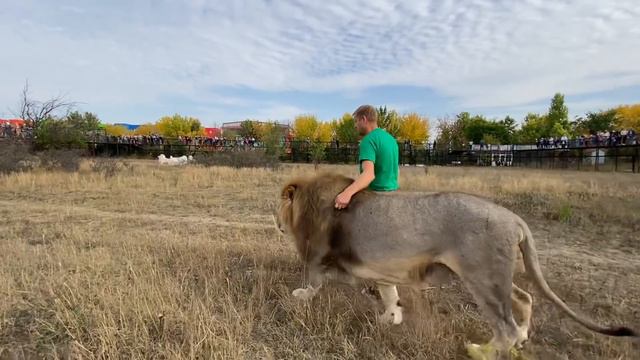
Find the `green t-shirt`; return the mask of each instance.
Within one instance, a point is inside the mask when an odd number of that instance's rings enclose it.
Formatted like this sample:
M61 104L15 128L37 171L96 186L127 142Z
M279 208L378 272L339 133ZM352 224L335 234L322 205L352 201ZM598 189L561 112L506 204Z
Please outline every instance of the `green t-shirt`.
M368 188L374 191L394 191L398 189L399 156L398 151L398 144L395 138L386 131L380 128L376 128L364 137L360 143L359 152L359 166L361 174L363 170L362 165L362 160L371 160L374 164L374 170L375 178Z

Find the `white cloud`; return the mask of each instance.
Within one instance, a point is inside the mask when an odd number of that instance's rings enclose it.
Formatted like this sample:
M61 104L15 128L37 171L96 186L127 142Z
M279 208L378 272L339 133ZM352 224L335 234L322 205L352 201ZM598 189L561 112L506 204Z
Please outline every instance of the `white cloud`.
M249 106L248 100L241 96L201 95L216 87L240 86L261 90L337 91L354 94L370 86L389 85L426 86L453 98L460 108L517 106L546 99L558 91L574 95L640 84L640 8L635 0L608 2L590 0L538 1L530 0L522 2L474 0L462 1L415 1L398 2L384 0L339 2L259 1L210 2L202 0L175 2L123 1L100 2L31 0L4 4L3 19L0 23L2 84L0 88L0 105L13 106L25 79L29 79L37 96L49 96L64 92L75 100L102 107L142 104L149 105L174 96L211 101L230 106ZM253 111L254 115L282 118L302 109L286 104L277 104L266 109Z

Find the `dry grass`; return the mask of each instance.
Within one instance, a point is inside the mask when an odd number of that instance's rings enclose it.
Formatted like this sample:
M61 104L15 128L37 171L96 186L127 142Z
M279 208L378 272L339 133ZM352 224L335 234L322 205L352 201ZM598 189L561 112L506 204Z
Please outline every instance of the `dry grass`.
M275 234L271 216L280 185L293 174L314 170L307 166L288 166L280 170L214 168L158 168L155 164L141 161L107 174L86 163L77 173L49 172L22 173L1 177L0 289L0 358L137 358L272 359L279 358L386 359L464 359L463 341L485 341L490 336L469 295L457 284L431 292L426 300L409 290L400 289L408 310L405 324L391 328L375 323L382 306L359 294L359 288L332 286L307 305L291 298L290 291L301 284L301 267L291 245ZM638 175L447 168L431 168L427 175L419 168L402 168L401 183L405 190L459 190L484 195L512 208L530 222L537 240L545 273L552 287L575 309L605 322L620 322L639 327L640 270L639 217L640 191ZM571 322L534 291L534 322L527 356L542 359L632 359L640 348L629 341L594 335ZM332 167L353 176L356 167Z

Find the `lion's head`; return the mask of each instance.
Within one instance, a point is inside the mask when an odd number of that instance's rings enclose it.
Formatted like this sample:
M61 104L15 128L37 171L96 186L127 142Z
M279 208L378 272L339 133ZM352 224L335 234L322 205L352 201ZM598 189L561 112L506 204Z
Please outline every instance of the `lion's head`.
M323 173L309 177L300 177L290 181L282 187L277 210L276 222L279 230L283 233L295 236L308 236L308 231L318 230L318 226L330 220L334 213L334 200L339 193L352 183L353 179L345 176L328 173Z

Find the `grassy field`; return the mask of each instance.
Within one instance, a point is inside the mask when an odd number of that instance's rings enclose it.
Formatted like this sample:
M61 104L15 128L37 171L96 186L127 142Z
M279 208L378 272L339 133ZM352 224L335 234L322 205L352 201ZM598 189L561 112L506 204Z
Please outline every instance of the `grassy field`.
M313 166L287 166L280 170L185 167L161 168L155 162L135 161L108 177L94 171L86 163L77 173L33 172L0 177L0 359L42 358L175 359L465 359L464 341L485 342L491 337L469 294L457 282L429 292L426 297L405 288L399 288L406 307L405 323L392 327L376 323L376 314L383 311L382 305L359 293L361 289L334 285L308 303L299 302L289 294L301 284L302 267L291 245L275 232L272 216L280 187L291 175L313 172ZM500 169L454 168L415 168L401 168L401 187L408 190L457 190L487 196L515 211L529 222L538 245L543 270L552 288L576 310L605 323L623 323L640 328L640 176L631 174L589 173ZM558 311L528 283L523 283L534 295L533 326L524 354L530 359L638 359L640 346L626 339L604 337L585 330ZM353 166L335 166L330 169L355 176Z

